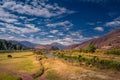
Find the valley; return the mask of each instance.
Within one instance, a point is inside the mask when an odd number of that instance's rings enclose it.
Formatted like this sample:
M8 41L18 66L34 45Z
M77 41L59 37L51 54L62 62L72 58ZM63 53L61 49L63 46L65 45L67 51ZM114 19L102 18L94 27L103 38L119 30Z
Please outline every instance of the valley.
M44 50L41 50L37 51L30 51L11 53L6 53L4 54L0 53L0 80L38 80L118 80L120 79L119 74L120 76L120 65L118 69L116 69L115 65L110 65L106 63L109 66L103 65L106 67L99 67L104 64L96 64L97 66L91 63L89 64L83 60L84 61L81 61L75 60L79 58L77 57L72 57L74 56L78 56L80 55L88 58L96 56L100 59L116 61L119 66L120 64L120 56L118 56L111 54L107 55L101 52L91 53L85 53L77 51L71 50L67 51L69 50L60 51L62 50L50 50L52 51ZM12 55L12 58L8 58L7 55ZM60 54L63 54L64 52L64 55L60 56ZM68 58L69 56L69 60ZM65 56L66 55L68 56Z
M120 80L120 0L0 0L0 80Z

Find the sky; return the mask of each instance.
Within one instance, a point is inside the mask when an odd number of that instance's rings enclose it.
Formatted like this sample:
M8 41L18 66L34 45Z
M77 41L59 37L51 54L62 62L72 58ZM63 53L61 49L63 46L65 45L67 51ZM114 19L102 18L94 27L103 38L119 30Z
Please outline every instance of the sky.
M85 41L89 40L93 38L97 38L104 35L109 32L115 29L120 28L120 0L0 0L0 39L12 40L23 41L29 41L34 43L43 44L49 44L55 42L57 42L66 45L81 43Z

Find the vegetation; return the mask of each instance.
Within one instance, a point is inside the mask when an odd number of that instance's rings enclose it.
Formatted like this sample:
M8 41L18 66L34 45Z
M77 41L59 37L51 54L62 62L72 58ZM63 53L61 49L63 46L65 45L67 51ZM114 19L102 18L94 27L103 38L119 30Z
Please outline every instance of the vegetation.
M4 72L6 71L2 72L2 74L0 71L0 80L19 80L19 78L17 76L9 74L9 72Z
M120 67L120 61L119 63L120 58L119 56L115 59L111 59L111 57L116 57L115 55L109 55L109 56L103 53L98 53L94 52L94 54L81 52L80 50L50 50L52 51L44 50L38 50L36 51L29 51L22 52L24 51L19 52L9 53L4 54L0 54L0 71L1 69L0 76L0 80L17 80L19 79L21 75L20 76L14 75L19 73L24 74L26 74L32 77L33 79L38 80L39 80L40 77L40 80L44 79L45 80L83 80L113 80L115 79L105 78L107 79L100 79L103 78L99 76L101 72L102 74L102 76L106 77L106 75L110 76L111 75L115 78L117 78L113 76L114 72L119 72L115 74L115 75L119 75ZM53 57L49 56L46 56L46 53L52 53ZM108 74L112 69L113 73L108 75ZM95 74L92 72L96 72L95 75L91 76L90 74ZM8 55L10 55L13 57L9 58L8 59ZM107 72L102 72L100 71L106 71L107 69ZM83 77L82 76L82 75L87 75ZM114 80L120 79L118 78ZM3 71L4 73L4 74L2 73ZM87 67L89 68L86 68ZM88 69L90 70L87 70ZM95 69L97 70L94 70ZM89 72L86 72L87 71Z
M13 43L9 41L4 40L0 40L0 50L21 50L25 48L22 46L23 45Z
M56 72L52 70L53 71L48 71L47 74L46 78L50 80L63 80L59 78L61 77L56 73Z
M63 58L63 59L73 63L73 62L77 62L81 64L84 63L86 63L83 65L91 65L98 68L103 69L112 69L119 70L120 72L120 63L116 61L114 61L110 59L102 59L96 56L90 57L86 57L81 55L75 56L68 55L68 54L59 53L55 55L59 57L59 58Z
M116 55L120 55L120 50L108 50L103 53L107 54L111 54Z
M88 52L94 53L96 49L94 45L91 44L89 45L87 51L88 49Z
M14 53L10 54L12 53L0 54L0 72L1 70L0 75L0 80L14 80L18 80L14 74L18 74L20 73L32 75L36 74L34 75L38 74L38 72L40 73L42 69L42 67L39 62L40 61L36 61L35 55L31 52L23 52L19 53ZM9 58L6 56L11 55L12 55L12 58ZM2 74L2 72L5 72L5 74ZM15 76L15 79L14 78Z

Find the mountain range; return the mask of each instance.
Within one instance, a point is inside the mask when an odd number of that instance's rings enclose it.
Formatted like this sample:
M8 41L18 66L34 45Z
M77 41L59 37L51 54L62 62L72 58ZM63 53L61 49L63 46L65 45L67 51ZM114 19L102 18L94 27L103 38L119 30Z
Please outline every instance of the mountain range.
M120 28L115 30L114 30L105 35L101 37L92 39L87 41L80 44L76 44L70 45L65 49L76 49L77 50L82 49L86 49L90 44L94 45L97 49L106 49L104 50L109 49L120 49Z
M44 49L48 50L53 49L60 49L60 50L65 48L66 46L56 42L49 44L44 45L42 44L38 44L27 41L16 41L12 40L11 42L18 44L18 43L30 48L40 49Z
M64 45L56 42L49 44L47 44L45 45L32 43L28 41L20 41L10 40L6 40L0 39L0 50L12 50L16 49L14 50L25 49L37 49L42 50L40 49L49 50L56 50L60 49L58 50L65 49L69 49L69 50L73 49L77 50L82 49L87 49L87 48L90 44L94 45L97 49L106 49L104 50L109 49L120 49L120 28L115 30L114 30L105 35L101 37L92 39L85 42L79 44L75 44L67 46Z

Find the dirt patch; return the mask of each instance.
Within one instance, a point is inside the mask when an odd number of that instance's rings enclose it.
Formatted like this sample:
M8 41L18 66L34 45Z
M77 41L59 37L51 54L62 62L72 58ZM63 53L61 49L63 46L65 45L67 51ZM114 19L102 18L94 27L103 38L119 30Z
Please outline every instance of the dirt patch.
M29 74L17 73L16 76L18 76L20 80L34 80L34 78L30 75Z

